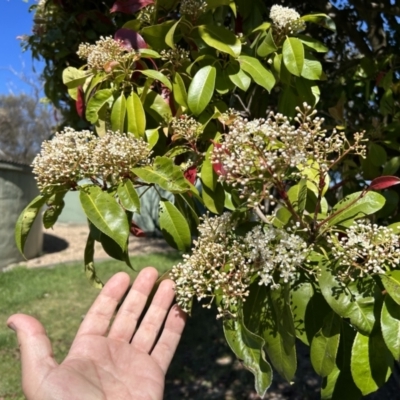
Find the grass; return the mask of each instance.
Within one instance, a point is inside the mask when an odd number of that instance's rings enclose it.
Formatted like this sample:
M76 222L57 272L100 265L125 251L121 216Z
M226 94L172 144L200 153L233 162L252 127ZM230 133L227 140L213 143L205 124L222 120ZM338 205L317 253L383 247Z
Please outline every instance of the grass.
M17 399L24 399L20 385L20 371L19 352L15 334L5 326L5 322L10 314L19 312L32 315L37 318L44 324L52 342L55 356L59 363L65 357L84 314L98 293L89 283L85 277L81 265L73 264L48 268L34 269L18 268L5 273L0 273L0 400ZM223 337L221 321L215 319L215 313L211 310L205 310L196 303L189 319L181 342L167 375L164 400L192 399L197 400L235 400L258 399L254 391L254 384L252 375L242 367L232 354ZM302 371L295 385L289 385L276 377L271 388L275 393L280 392L284 397L272 397L291 399L315 399L320 398L315 391L315 382L311 384L307 372L310 368L300 368ZM155 266L162 274L181 258L179 254L169 254L134 257L132 262L139 270L148 265ZM100 263L95 267L101 279L105 281L117 271L124 270L134 278L135 274L122 263L113 261Z

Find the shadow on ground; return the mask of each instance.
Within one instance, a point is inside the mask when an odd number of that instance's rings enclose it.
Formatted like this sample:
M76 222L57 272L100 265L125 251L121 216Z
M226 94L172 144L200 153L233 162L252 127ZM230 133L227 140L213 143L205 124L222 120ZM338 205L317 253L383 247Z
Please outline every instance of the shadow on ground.
M59 252L64 250L69 247L69 243L65 240L57 236L45 233L44 232L43 239L43 252L46 254L50 254Z

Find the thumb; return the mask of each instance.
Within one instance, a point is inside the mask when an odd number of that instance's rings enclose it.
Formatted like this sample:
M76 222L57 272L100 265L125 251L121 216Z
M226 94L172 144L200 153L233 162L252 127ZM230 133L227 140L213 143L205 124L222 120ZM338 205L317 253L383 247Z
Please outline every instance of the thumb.
M8 327L16 332L19 344L21 357L22 369L22 385L24 393L28 398L36 393L44 379L48 374L57 364L54 358L50 341L42 324L37 320L31 316L20 314L15 314L10 317L7 322Z

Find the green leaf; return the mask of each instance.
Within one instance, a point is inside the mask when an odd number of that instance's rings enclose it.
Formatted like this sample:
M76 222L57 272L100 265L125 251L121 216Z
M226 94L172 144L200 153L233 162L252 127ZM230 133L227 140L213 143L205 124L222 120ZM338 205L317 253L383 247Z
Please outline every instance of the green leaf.
M336 27L334 21L330 17L325 14L312 14L308 15L305 15L301 17L300 16L300 20L317 24L333 31L336 31Z
M400 271L398 270L394 270L392 271L386 272L386 274L380 276L383 285L392 298L396 303L400 305Z
M284 207L280 207L275 213L273 220L273 225L278 228L283 228L289 221L292 217L291 213L288 209Z
M309 36L298 34L297 33L296 37L301 40L302 43L309 48L314 50L317 52L324 53L329 51L329 49L321 42Z
M259 85L265 88L269 93L275 85L275 79L272 73L264 67L258 59L249 56L241 55L238 59L242 70L249 74L254 81Z
M307 178L302 178L298 184L291 187L287 193L288 197L294 208L301 215L302 215L305 209L307 197Z
M385 164L382 172L382 176L388 176L395 175L400 167L400 156L396 156L398 157L393 157L388 160Z
M202 199L206 208L213 213L218 214L222 214L225 204L225 192L221 183L218 182L214 190L212 190L206 186L202 186L202 194L201 192Z
M357 192L347 196L332 208L331 215L337 214L327 222L329 226L340 225L347 227L351 226L354 220L374 213L380 210L385 205L385 197L376 192L369 191L367 192Z
M27 238L35 220L39 213L41 209L45 204L50 197L49 195L39 195L32 200L25 208L21 213L18 218L15 229L15 239L18 250L24 255L24 249Z
M204 161L202 165L201 172L201 180L204 186L205 186L211 190L215 190L216 187L218 182L218 177L213 168L213 166L211 162L211 158L210 158L213 151L214 146L212 144L207 151L205 160Z
M191 189L188 182L185 178L181 169L174 164L173 160L167 157L163 157L157 156L154 161L153 165L139 168L133 168L132 172L147 183L153 183L158 185L163 189L172 193L182 193Z
M352 349L351 366L351 372L355 383L362 393L365 396L375 391L385 383L388 376L389 368L391 363L387 356L387 348L379 331L369 337L357 332Z
M181 251L187 251L191 245L191 233L187 221L178 209L170 202L166 200L160 200L160 209L159 218L160 228L165 239L171 246Z
M127 210L136 213L140 214L140 199L131 180L129 179L119 185L117 191L118 197L123 207Z
M255 388L259 396L263 397L270 386L272 382L272 371L271 367L264 357L263 349L264 341L262 338L251 332L246 328L241 318L239 319L224 319L223 324L224 334L228 344L237 357L243 361L244 366L254 374L255 378Z
M204 110L209 103L212 98L214 91L215 87L216 73L216 68L210 65L208 65L198 70L191 83L189 87L188 94L188 105L191 111L197 116Z
M312 341L310 351L310 356L313 367L317 374L323 377L328 376L334 369L336 365L336 355L338 350L340 337L341 319L335 312L331 311L324 320L322 328L317 332Z
M188 97L187 92L184 81L183 80L181 76L178 72L176 72L174 78L172 85L173 91L173 95L176 102L180 105L186 108L188 108Z
M400 308L398 304L392 299L390 295L386 295L382 309L381 318L381 323L382 335L384 340L387 347L390 351L395 360L398 362L400 361Z
M86 112L85 114L86 118L89 122L95 124L99 117L98 114L100 109L113 98L113 91L110 89L103 89L98 91L97 91L93 97L91 97L87 104L86 108Z
M116 99L112 107L111 114L111 128L114 132L118 131L122 133L124 132L124 126L126 110L126 99L123 92L122 92L120 96Z
M76 88L80 86L83 86L87 79L87 78L91 76L92 74L87 71L82 70L72 67L68 67L63 70L62 77L62 79L63 83L68 87L66 88L71 89Z
M146 48L142 48L142 49L135 50L140 54L141 58L153 58L158 59L156 58L161 58L161 55L157 52L153 50Z
M322 66L320 62L310 55L308 55L304 60L303 68L301 72L301 76L309 80L321 80L323 77L323 71Z
M138 138L142 138L144 135L146 124L146 118L142 103L138 95L133 91L128 97L126 101L127 126L127 131L133 135Z
M145 133L146 135L148 145L149 144L151 150L155 145L156 145L160 136L158 132L159 127L154 129L147 129Z
M139 72L146 76L159 81L166 87L171 90L172 90L172 85L168 78L161 72L155 70L149 69L145 70L140 70L136 71Z
M240 67L239 63L235 64L231 62L227 67L227 71L229 78L232 82L234 84L242 90L247 91L251 83L251 79Z
M142 29L140 33L144 37L145 41L153 50L160 51L166 48L165 38L171 28L176 22L175 20L169 20L161 24L155 25L151 25Z
M215 25L202 25L197 27L200 36L203 41L209 46L221 52L226 53L234 57L238 57L241 52L241 43L238 37L231 31L223 27Z
M100 233L100 241L103 248L106 253L111 257L117 260L125 262L127 266L133 269L129 258L128 247L124 250L122 250L120 246L112 239L108 236L103 233Z
M46 229L53 227L61 213L63 209L65 204L64 200L63 200L67 192L68 191L62 191L54 193L51 197L46 203L48 207L45 211L43 215L43 224Z
M100 289L105 285L101 281L97 276L94 264L95 241L89 233L86 244L84 252L84 259L85 275L89 280L93 287Z
M165 36L165 43L170 47L173 49L175 49L176 45L175 47L174 35L177 27L181 21L181 19L178 19L172 26L168 31L166 35Z
M336 276L329 263L321 263L319 281L321 291L325 299L333 310L343 318L349 318L351 324L360 332L367 335L371 333L376 321L375 309L376 303L382 300L380 291L375 282L372 278L367 277L351 282L345 286L343 282Z
M302 71L304 63L304 48L302 43L299 39L292 37L287 37L284 42L282 50L283 60L284 63L289 72L296 76L301 76Z
M144 100L144 108L157 122L161 123L165 122L169 122L172 117L171 109L165 100L157 93L151 90L149 90Z
M265 350L270 360L274 367L283 378L290 382L295 374L297 361L296 359L295 338L295 330L290 305L290 289L288 285L274 290L266 288L265 285L259 285L257 281L250 288L250 293L243 307L244 319L244 323L249 330L264 339L265 343Z
M257 49L257 55L262 58L266 57L274 52L278 49L274 41L274 39L272 33L272 29L269 29L263 40L259 45Z
M124 211L113 196L103 191L98 186L90 186L80 190L80 199L82 207L89 221L102 232L117 242L123 251L126 247L129 234L129 226L126 215Z
M387 159L387 154L384 148L381 146L375 143L370 143L368 147L368 158L374 166L379 167L386 163Z

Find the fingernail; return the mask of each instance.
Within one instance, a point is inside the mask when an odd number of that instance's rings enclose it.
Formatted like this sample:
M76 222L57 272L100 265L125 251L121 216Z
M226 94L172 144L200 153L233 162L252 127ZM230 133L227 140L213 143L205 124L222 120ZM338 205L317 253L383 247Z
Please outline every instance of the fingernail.
M9 328L14 331L16 331L16 327L12 322L7 324L8 328Z

